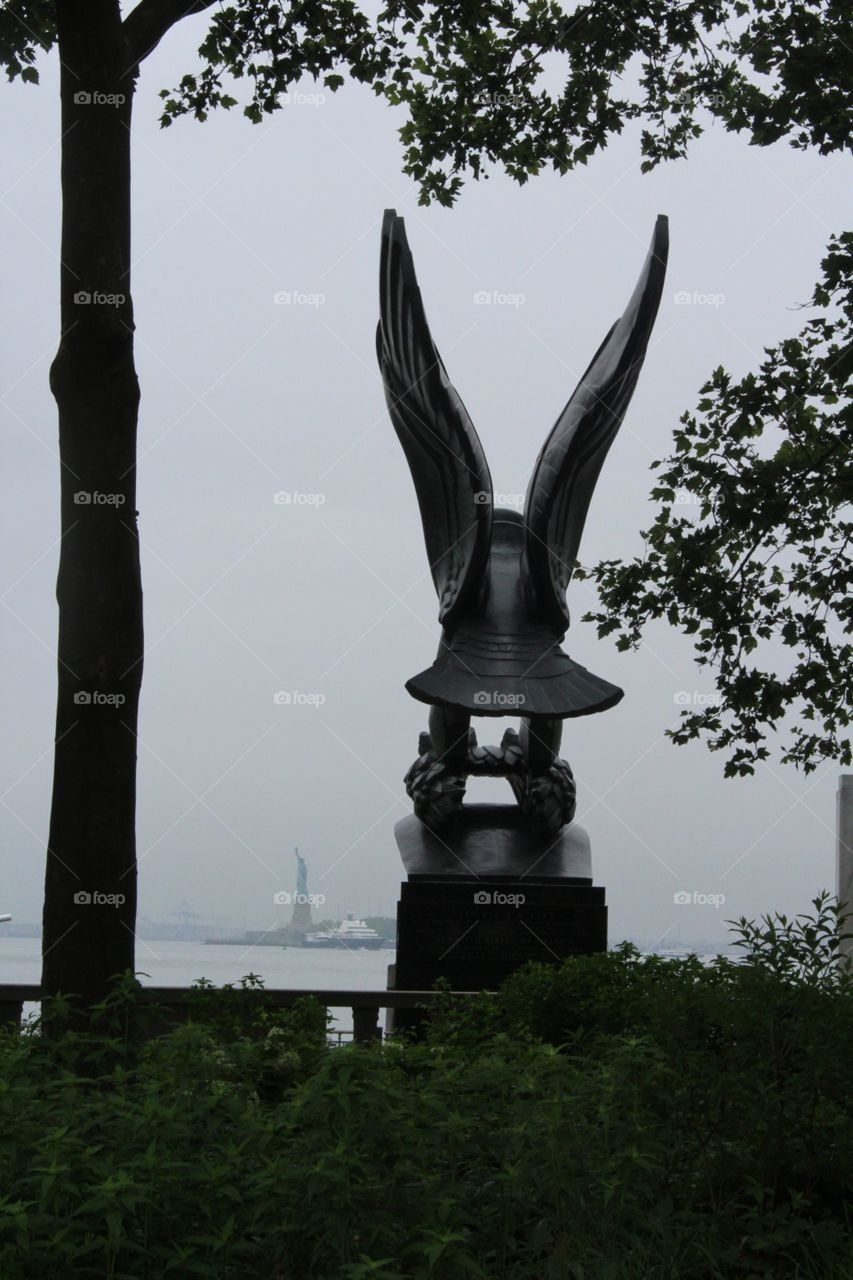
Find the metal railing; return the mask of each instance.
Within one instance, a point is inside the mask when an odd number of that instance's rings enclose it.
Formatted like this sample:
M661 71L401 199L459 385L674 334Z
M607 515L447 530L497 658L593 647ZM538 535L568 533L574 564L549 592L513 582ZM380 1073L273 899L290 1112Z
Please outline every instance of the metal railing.
M448 994L455 998L466 998L478 993L467 991L440 993L433 991L392 990L362 991L327 989L286 989L264 988L259 990L240 993L241 998L262 998L280 1008L287 1008L300 998L311 996L327 1009L348 1007L352 1013L352 1040L357 1043L366 1043L381 1037L379 1010L412 1011L427 1007ZM197 994L197 989L186 987L146 987L141 990L141 1003L155 1006L162 1012L164 1025L185 1020L193 1012L186 999ZM39 985L14 985L0 984L0 1023L20 1026L24 1004L41 1002L41 989Z

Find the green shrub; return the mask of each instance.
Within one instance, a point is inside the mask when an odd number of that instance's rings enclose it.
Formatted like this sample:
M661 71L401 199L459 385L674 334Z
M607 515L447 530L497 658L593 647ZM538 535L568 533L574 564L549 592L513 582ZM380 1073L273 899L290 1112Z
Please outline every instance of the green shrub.
M138 989L121 983L89 1033L69 1025L47 1038L36 1026L0 1037L0 1278L6 1280L65 1280L70 1276L133 1280L193 1276L256 1280L664 1280L840 1280L853 1274L849 1203L853 1162L853 1001L849 982L835 962L837 927L832 903L821 897L814 917L738 924L745 963L648 960L631 948L517 973L496 996L438 1003L423 1042L328 1049L324 1011L310 1000L288 1011L275 1010L250 974L240 989L195 991L187 1023L153 1039L140 1036Z

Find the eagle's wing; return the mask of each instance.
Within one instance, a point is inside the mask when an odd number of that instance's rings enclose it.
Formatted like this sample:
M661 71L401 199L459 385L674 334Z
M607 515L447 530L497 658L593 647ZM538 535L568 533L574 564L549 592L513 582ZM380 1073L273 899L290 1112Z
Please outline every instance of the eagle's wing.
M591 497L606 454L618 430L638 379L663 289L668 248L668 224L666 216L657 217L650 249L640 277L625 313L611 328L541 449L529 483L525 505L525 562L527 576L537 610L565 630L569 620L565 594L576 557Z
M377 352L391 419L404 449L415 485L430 566L440 605L439 618L444 625L453 622L479 588L489 555L492 512L492 483L481 444L469 415L448 376L430 334L402 219L389 209L383 219L380 274L380 320L377 332Z

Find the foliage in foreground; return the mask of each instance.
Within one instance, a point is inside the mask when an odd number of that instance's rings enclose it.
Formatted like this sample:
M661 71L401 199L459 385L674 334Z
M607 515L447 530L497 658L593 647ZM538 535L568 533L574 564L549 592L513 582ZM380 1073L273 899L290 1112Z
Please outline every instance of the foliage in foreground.
M737 925L746 963L646 960L631 948L520 972L496 995L439 1007L422 1043L326 1049L323 1012L309 1001L288 1014L269 1011L258 992L199 992L193 1022L140 1045L122 1035L130 989L119 992L105 1011L116 1019L112 1036L7 1034L0 1045L0 1273L7 1280L57 1280L70 1276L141 1280L170 1275L301 1280L464 1280L602 1280L606 1277L684 1279L850 1276L853 1258L846 1208L853 1191L853 1002L850 982L835 966L836 912L822 897L814 917Z

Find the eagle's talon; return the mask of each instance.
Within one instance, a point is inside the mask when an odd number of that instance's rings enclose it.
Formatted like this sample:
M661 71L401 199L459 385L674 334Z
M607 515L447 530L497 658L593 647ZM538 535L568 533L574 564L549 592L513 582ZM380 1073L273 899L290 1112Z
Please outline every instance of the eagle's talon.
M574 819L576 811L576 788L572 772L568 762L562 759L555 759L547 773L526 777L521 804L532 825L543 834L555 834Z
M465 777L451 772L448 767L438 761L433 751L429 750L419 756L409 769L404 780L407 793L412 800L415 815L431 828L438 829L446 825L460 811L464 799L466 783ZM421 734L421 741L429 735Z

